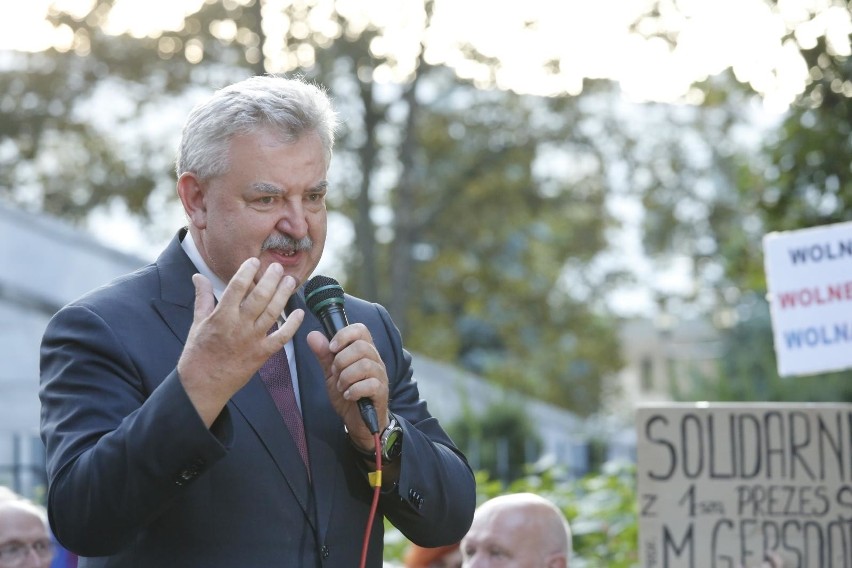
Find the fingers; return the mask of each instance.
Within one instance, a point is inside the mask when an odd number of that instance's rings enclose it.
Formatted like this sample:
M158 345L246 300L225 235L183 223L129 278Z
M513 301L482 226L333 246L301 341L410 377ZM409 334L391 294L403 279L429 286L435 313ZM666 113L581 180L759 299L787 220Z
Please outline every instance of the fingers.
M313 331L307 335L307 342L309 346L314 353L320 364L326 377L331 376L332 372L331 370L334 359L334 355L329 349L329 340L321 332Z
M338 353L349 345L362 340L373 346L372 337L368 329L362 323L354 323L338 331L329 343L329 347L332 352Z
M240 317L253 322L256 329L265 333L281 315L290 297L298 286L293 276L285 275L280 263L271 263L259 278L260 261L256 258L249 258L240 267L230 281L221 297L219 309L233 314L240 313Z
M337 375L337 388L346 400L356 400L363 397L386 399L387 387L387 378L385 366L372 341L372 337L364 325L356 323L339 331L331 341L329 345L329 351L335 355L331 367L331 373Z
M355 402L363 397L371 399L377 411L380 429L386 427L389 390L386 369L366 327L361 324L353 324L338 332L331 342L319 331L313 331L308 334L307 341L323 369L328 395L336 411L343 419L354 442L365 449L370 448L373 441L372 434L365 425L359 409Z
M197 322L202 320L206 317L213 311L215 304L215 299L211 282L206 277L199 273L195 273L192 278L195 289L194 320Z
M261 331L265 332L276 322L283 312L287 302L296 289L297 283L293 276L285 275L282 267L275 263L270 265L255 286L248 293L240 307L246 314L246 318L254 318L256 327Z
M346 367L339 373L337 387L345 400L354 401L364 397L370 398L376 401L385 399L387 390L384 367L374 361L362 359L351 365Z
M236 306L240 306L247 293L252 287L255 276L260 266L260 260L254 257L246 259L228 283L220 299L220 309L224 309Z
M301 309L295 309L287 317L285 322L272 334L268 336L267 340L269 344L270 354L283 348L286 343L292 339L304 319L304 311Z
M354 324L337 333L330 343L322 333L315 331L308 334L307 341L323 369L326 377L334 377L336 390L341 393L344 399L354 401L363 397L374 398L386 398L387 386L386 370L378 352L371 342L362 338L364 331L370 337L364 326L360 324ZM354 342L346 344L339 353L335 353L331 346L343 344L343 340L351 339L357 337ZM361 327L361 331L349 329Z

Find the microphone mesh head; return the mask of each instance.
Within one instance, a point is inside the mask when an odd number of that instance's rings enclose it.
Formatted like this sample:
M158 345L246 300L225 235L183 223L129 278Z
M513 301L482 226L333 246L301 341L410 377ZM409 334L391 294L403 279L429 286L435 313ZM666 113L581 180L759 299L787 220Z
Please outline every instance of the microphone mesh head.
M323 275L317 275L310 279L305 286L305 300L308 307L312 313L317 314L325 306L331 304L344 304L344 290L337 280Z

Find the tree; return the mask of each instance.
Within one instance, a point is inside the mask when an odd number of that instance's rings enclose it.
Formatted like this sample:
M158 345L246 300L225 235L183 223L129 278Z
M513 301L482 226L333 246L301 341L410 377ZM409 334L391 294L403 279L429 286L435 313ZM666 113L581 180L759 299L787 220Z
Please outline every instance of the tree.
M852 190L848 160L852 147L849 119L852 85L849 24L852 19L852 2L840 0L798 8L784 17L787 7L774 0L766 0L767 9L788 27L779 42L797 49L808 72L807 82L779 127L761 131L755 128L765 142L756 145L740 143L741 125L750 123L751 108L758 103L764 84L741 84L730 70L694 86L702 95L703 103L685 114L693 116L681 124L687 136L699 136L704 142L689 139L679 147L670 142L658 154L670 157L659 162L665 170L649 177L642 191L649 215L644 238L651 252L661 255L684 254L693 259L698 282L715 288L715 301L704 305L705 311L735 305L743 292L765 289L760 238L769 231L792 229L846 220L845 207ZM674 3L660 0L636 25L636 29L655 30L650 34L677 46L680 32L663 23L690 18Z
M291 3L279 12L261 8L261 2L207 3L186 18L182 29L147 38L107 35L100 28L113 2L100 0L82 20L57 12L52 21L74 31L73 51L54 50L21 58L21 68L0 73L0 84L10 85L9 92L32 91L33 113L19 106L0 109L15 151L0 191L51 212L83 221L88 211L121 200L133 214L150 215L156 195L173 195L172 148L158 139L124 142L120 134L140 126L172 101L191 96L195 86L218 86L259 71L301 72L329 88L346 122L336 152L330 204L353 217L357 244L347 265L346 289L388 305L412 348L463 364L520 389L588 414L598 406L604 377L619 367L614 327L602 306L608 277L590 278L581 268L606 246L605 232L613 223L605 205L606 167L600 148L578 125L594 120L576 100L523 97L505 91L477 89L442 66L424 63L424 38L430 24L431 2L423 3L423 36L413 37L408 59L378 47L387 31L355 12L350 4L333 2ZM127 104L119 118L105 125L91 118L104 92ZM570 164L568 175L541 167L556 158ZM282 37L262 33L275 23L288 23ZM47 156L78 158L74 163L51 164ZM44 69L42 84L30 68L39 61ZM395 82L378 80L390 73L399 76ZM611 87L600 83L598 90L607 94Z
M498 479L507 484L521 477L525 471L526 464L539 453L541 442L536 435L529 417L521 407L508 401L492 404L481 416L465 415L447 425L447 431L457 445L464 450L466 455L472 462L472 467L487 471L492 478Z
M245 76L248 70L255 70L257 46L261 39L251 28L259 28L259 13L235 4L230 10L219 4L209 4L186 19L183 29L153 37L112 36L101 30L114 1L101 0L81 19L62 12L51 12L50 21L73 37L71 44L32 54L11 54L9 65L0 71L0 87L4 94L0 108L0 134L7 150L0 157L0 195L17 203L80 222L94 210L118 201L132 213L148 220L152 214L149 199L158 192L174 193L172 166L176 137L145 136L143 126L157 120L162 111L196 85L216 85ZM239 21L246 27L238 27L232 37L215 24L225 21ZM124 129L133 135L133 140L122 139Z
M686 389L673 391L677 400L737 401L824 402L852 401L852 373L845 371L793 377L780 377L777 370L769 310L769 306L764 296L752 293L746 295L740 303L739 310L744 312L738 323L721 333L721 351L717 373L695 374Z
M726 242L731 258L736 260L730 266L732 280L757 290L766 290L759 236L768 232L790 230L850 220L848 204L852 202L852 173L849 168L849 157L852 153L852 103L852 62L849 58L852 32L841 36L804 32L805 29L825 30L825 21L842 22L852 20L852 2L838 0L823 9L807 11L807 16L798 28L789 30L784 40L798 46L808 73L803 92L796 98L777 131L767 138L755 160L741 166L737 187L739 201L753 212L749 232Z
M768 230L786 230L850 220L849 205L852 201L852 172L848 166L852 152L852 59L835 51L825 38L818 38L815 47L801 50L809 70L809 79L804 92L797 100L783 124L777 137L766 145L767 159L762 170L765 179L759 204ZM852 40L852 33L846 39Z
M691 259L696 283L695 293L680 300L666 297L670 311L685 310L684 305L724 323L720 328L723 347L717 376L695 377L696 387L676 394L679 398L718 400L781 400L792 401L849 400L848 372L781 380L776 371L768 307L763 299L766 291L761 238L770 231L789 230L848 220L847 204L852 196L850 117L852 90L852 66L850 62L852 3L840 0L802 8L782 21L789 27L779 41L797 49L809 74L803 90L778 125L762 131L758 145L737 145L739 125L749 122L749 108L759 101L760 84L741 84L730 71L697 85L703 96L702 106L692 109L687 131L701 135L703 143L687 142L683 148L700 148L697 161L669 145L663 167L671 171L670 183L658 183L667 176L644 176L654 181L641 189L647 214L644 243L660 258L680 254ZM673 3L660 1L637 28L658 30L679 8ZM658 33L674 47L679 39L676 30ZM767 0L766 5L776 15L786 8L782 3Z

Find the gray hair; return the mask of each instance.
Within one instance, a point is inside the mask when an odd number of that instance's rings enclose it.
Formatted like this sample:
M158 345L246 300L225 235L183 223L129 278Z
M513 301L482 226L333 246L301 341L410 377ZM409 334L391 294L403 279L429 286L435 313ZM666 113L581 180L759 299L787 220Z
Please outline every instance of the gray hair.
M288 78L272 75L252 77L216 91L212 97L193 108L185 123L176 161L176 173L178 177L190 171L203 180L226 173L230 165L228 156L231 137L268 129L280 137L282 143L294 143L307 133L316 132L319 136L325 152L326 166L330 162L337 125L337 116L325 91L300 77Z

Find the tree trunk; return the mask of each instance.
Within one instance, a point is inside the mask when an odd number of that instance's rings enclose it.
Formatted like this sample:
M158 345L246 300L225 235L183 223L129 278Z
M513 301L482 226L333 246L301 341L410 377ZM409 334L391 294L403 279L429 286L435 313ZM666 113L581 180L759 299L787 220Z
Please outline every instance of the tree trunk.
M375 228L371 216L371 205L370 188L377 155L376 140L376 130L381 118L374 107L372 83L361 82L360 93L364 111L364 143L359 152L360 167L362 174L360 188L356 201L357 216L355 225L356 245L361 261L361 265L353 271L358 275L358 291L361 296L373 301L380 301L378 285L378 272L375 237Z

